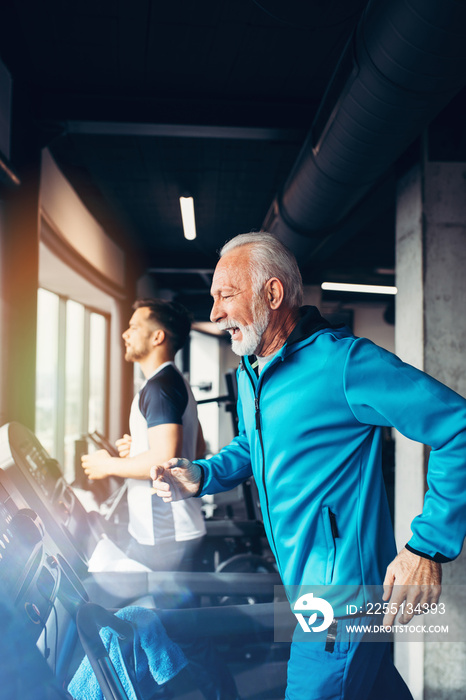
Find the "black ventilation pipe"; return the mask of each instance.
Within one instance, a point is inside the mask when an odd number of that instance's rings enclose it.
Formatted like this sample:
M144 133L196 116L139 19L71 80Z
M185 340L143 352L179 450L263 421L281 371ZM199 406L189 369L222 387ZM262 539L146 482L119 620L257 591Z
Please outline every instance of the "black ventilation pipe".
M344 52L321 104L308 137L282 191L278 194L262 227L276 234L296 252L303 252L323 237L336 228L388 168L434 117L466 83L466 3L462 0L372 0L366 8Z

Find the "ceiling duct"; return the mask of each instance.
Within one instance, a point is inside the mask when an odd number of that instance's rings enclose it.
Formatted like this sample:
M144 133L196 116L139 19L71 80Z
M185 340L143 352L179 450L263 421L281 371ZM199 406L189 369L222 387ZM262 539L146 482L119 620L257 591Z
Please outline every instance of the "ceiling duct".
M340 223L432 119L466 83L466 3L459 0L374 0L368 4L342 56L319 109L307 139L283 188L274 201L262 227L276 234L297 253L309 248L309 238L320 239Z

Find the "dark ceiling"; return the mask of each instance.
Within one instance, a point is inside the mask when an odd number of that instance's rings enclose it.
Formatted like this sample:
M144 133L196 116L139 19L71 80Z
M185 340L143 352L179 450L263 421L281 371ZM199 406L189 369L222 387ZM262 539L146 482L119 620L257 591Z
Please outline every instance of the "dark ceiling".
M0 8L0 56L31 105L30 110L41 131L41 138L92 213L118 243L137 259L140 271L183 268L208 270L214 266L218 248L234 234L260 229L277 192L281 189L297 157L332 74L366 4L365 0L198 0L79 0L10 0ZM385 174L377 188L364 202L350 227L337 232L304 267L306 282L318 282L325 274L362 280L377 277L380 269L394 268L394 197L396 176L419 151L416 141ZM178 197L188 193L194 196L198 237L191 243L183 239ZM160 285L177 289L208 285L208 275L200 274L195 284L191 275L155 273Z

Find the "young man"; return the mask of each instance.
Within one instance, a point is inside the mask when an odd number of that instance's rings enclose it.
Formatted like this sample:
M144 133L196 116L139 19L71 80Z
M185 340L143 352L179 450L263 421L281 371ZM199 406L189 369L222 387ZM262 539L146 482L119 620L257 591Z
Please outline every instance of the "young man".
M114 474L128 479L129 532L132 539L126 553L155 571L193 570L205 527L200 501L194 500L165 503L156 496L150 478L150 467L179 454L191 455L192 459L203 456L205 445L197 415L197 406L189 386L174 364L175 353L185 344L189 334L191 323L187 310L180 304L152 299L143 299L135 301L128 329L123 334L126 361L139 363L146 381L133 400L130 416L130 436L126 435L117 442L120 458L113 458L104 450L82 457L83 468L90 478L97 479ZM236 685L229 669L208 638L178 641L189 661L188 668L206 700L238 700Z
M348 328L332 328L314 307L302 307L302 281L295 258L277 239L266 233L239 235L224 246L213 279L211 320L231 335L233 351L242 356L238 377L239 435L217 455L208 460L175 459L152 470L159 496L166 502L230 489L254 474L259 491L265 527L285 588L319 586L335 596L344 589L365 590L372 585L387 603L384 625L392 626L399 607L401 625L435 605L440 594L441 564L458 557L466 532L466 512L463 495L466 487L466 401L450 389L364 338L356 338ZM345 639L345 607L334 607L335 618L324 638L295 634L288 669L287 700L405 700L412 697L391 661L388 643ZM427 479L429 485L423 512L412 521L412 538L397 555L381 470L381 427L394 426L406 436L431 446Z
M204 442L197 414L196 403L188 384L174 364L175 353L186 343L190 330L190 319L187 310L180 304L153 299L142 299L135 302L128 328L123 334L126 361L139 363L146 381L133 400L130 417L130 436L126 435L117 442L120 457L111 457L104 449L82 457L82 465L88 477L95 480L111 475L128 478L129 531L131 538L127 554L154 570L191 570L205 530L205 525L199 500L165 504L154 493L150 479L150 467L179 454L187 454L192 460L203 455Z

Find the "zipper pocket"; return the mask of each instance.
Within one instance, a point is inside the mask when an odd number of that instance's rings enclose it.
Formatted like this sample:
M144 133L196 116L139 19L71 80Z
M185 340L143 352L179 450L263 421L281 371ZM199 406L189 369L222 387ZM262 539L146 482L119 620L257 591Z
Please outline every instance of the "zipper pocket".
M325 533L327 544L327 551L328 551L325 583L328 584L332 583L334 571L336 555L336 540L340 537L335 514L333 512L328 506L323 506L323 516Z
M334 543L336 538L339 538L339 534L337 525L336 521L336 517L334 513L329 509L328 510L328 514L330 522L331 530L332 535Z

